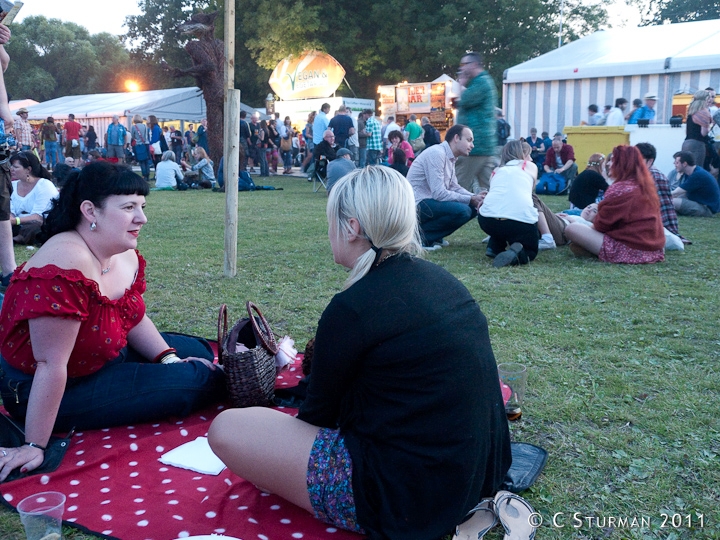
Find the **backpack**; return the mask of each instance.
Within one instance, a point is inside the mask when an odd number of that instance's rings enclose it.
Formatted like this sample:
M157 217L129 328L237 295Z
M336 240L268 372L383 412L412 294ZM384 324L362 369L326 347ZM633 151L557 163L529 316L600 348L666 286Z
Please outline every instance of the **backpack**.
M433 128L434 130L434 136L436 144L440 144L442 142L441 140L441 136L439 130L435 128Z
M506 140L510 135L510 125L503 119L497 119L497 133L498 139L502 140Z

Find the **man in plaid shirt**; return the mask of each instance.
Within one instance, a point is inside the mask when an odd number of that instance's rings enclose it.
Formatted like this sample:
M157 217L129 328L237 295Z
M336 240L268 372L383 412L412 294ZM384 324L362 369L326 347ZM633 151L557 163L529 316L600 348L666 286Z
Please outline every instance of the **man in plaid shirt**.
M669 231L678 236L685 242L687 241L678 233L678 225L677 214L673 202L668 180L666 176L653 165L657 155L655 147L649 143L638 143L636 146L641 153L653 178L660 201L660 210L663 226Z
M28 151L35 147L34 142L31 124L27 121L28 115L28 110L23 107L17 111L18 118L14 120L14 130L19 149L23 151Z
M370 134L367 138L367 165L377 165L383 149L382 142L381 125L376 113L375 117L371 114L365 125L365 130Z

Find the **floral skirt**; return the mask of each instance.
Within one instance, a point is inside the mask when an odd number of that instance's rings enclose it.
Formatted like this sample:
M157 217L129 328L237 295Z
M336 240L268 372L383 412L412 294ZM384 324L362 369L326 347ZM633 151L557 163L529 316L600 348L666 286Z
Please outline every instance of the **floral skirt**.
M664 249L649 251L634 249L606 234L605 233L602 246L597 257L602 261L611 263L630 264L641 264L661 262L664 261Z
M358 524L352 486L352 460L339 431L321 427L317 435L310 453L308 465L307 480L308 490L312 506L315 512L315 517L322 521L353 532L364 533Z

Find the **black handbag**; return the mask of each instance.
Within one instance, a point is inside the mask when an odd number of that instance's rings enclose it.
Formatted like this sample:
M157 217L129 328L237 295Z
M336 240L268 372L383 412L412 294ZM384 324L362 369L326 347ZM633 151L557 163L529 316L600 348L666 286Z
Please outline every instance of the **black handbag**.
M41 466L33 470L26 473L22 473L19 468L13 470L3 482L6 482L37 474L48 473L55 471L60 465L63 458L70 444L74 429L64 438L53 436L50 439L44 453L44 460ZM23 427L4 414L0 414L0 447L7 448L15 448L25 445L25 435Z

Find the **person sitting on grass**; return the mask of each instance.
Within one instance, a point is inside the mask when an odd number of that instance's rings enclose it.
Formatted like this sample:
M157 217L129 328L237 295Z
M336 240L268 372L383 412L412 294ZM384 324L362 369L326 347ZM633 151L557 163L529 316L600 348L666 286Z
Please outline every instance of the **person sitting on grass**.
M143 297L146 288L144 260L136 250L140 231L147 221L143 210L148 189L147 183L127 167L99 161L72 173L46 219L43 229L49 240L28 261L14 272L0 312L0 395L3 405L13 418L25 424L25 445L0 449L0 482L16 467L28 472L42 465L51 432L105 428L154 421L173 416L185 416L202 407L223 399L226 394L225 374L213 365L214 354L207 340L176 334L160 334L147 315Z
M460 281L440 267L417 257L421 252L414 195L407 180L388 167L370 166L342 177L330 192L327 207L329 238L335 262L351 270L343 291L334 296L318 323L306 398L296 418L277 410L259 407L222 411L212 423L208 435L212 449L236 475L297 505L330 525L378 538L436 539L451 533L481 499L496 494L511 463L509 432L486 320L474 299Z
M401 132L396 130L392 132L388 135L388 139L391 145L388 151L388 164L392 165L394 161L394 150L399 149L403 150L406 157L406 161L411 164L415 157L412 147L408 142L404 140Z
M34 244L43 222L43 215L51 208L53 199L57 198L58 190L51 180L52 176L42 165L33 152L29 151L24 151L13 154L10 158L10 168L13 188L10 203L11 211L10 216L14 243L25 245Z
M683 151L674 154L676 171L683 175L683 179L677 188L672 192L673 204L678 215L698 217L711 217L720 211L720 189L716 180L711 174L696 164L694 155L690 152Z
M407 157L405 153L402 148L395 148L392 153L393 159L390 166L393 169L397 171L405 177L407 177L408 172L409 168L407 164Z
M556 134L553 139L551 147L547 151L543 168L546 174L541 177L536 187L536 193L541 194L545 193L553 195L557 194L561 194L571 185L577 174L578 167L575 163L575 159L574 150L572 146L563 142L562 134Z
M193 155L197 162L192 166L188 163L184 161L180 162L183 166L199 173L198 181L191 183L191 187L196 188L212 188L216 186L216 181L213 169L213 163L202 146L198 145L193 150Z
M478 222L483 231L490 236L486 255L495 259L492 266L501 267L511 265L526 264L536 258L538 251L538 212L533 203L532 194L537 175L537 167L529 158L530 149L528 144L518 140L507 142L503 148L500 167L495 170L490 180L490 189L485 196L478 210ZM528 146L527 156L523 144Z
M596 202L601 193L607 190L608 184L603 175L603 168L605 160L605 156L601 153L594 153L589 157L586 169L575 178L570 188L568 198L571 204L571 208L576 208L581 210L588 205Z
M635 147L622 145L614 148L610 159L611 177L615 180L606 192L603 201L599 202L597 215L591 227L578 223L570 223L564 232L571 242L571 248L576 255L593 254L603 261L614 263L639 264L660 262L664 260L665 237L660 214L660 204L653 180L639 150Z
M168 150L163 153L161 161L156 165L156 181L154 190L172 190L176 188L179 182L183 182L184 177L181 167L175 161L175 152Z

